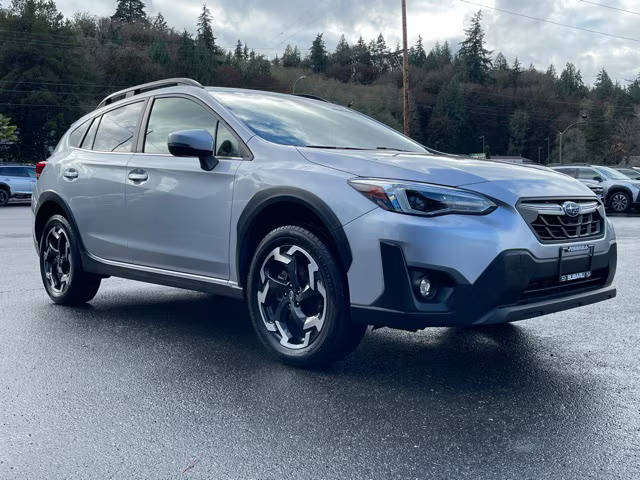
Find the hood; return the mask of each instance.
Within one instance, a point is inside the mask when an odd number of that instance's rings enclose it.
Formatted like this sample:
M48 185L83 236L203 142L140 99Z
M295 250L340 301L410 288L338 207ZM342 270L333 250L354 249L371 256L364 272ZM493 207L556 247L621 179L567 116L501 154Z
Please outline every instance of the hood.
M582 183L568 176L544 167L522 165L486 160L479 160L463 157L364 151L336 150L325 150L306 148L299 148L300 153L311 162L350 173L356 176L416 181L455 187L462 187L480 192L514 205L521 198L544 197L575 197L594 196L593 192Z

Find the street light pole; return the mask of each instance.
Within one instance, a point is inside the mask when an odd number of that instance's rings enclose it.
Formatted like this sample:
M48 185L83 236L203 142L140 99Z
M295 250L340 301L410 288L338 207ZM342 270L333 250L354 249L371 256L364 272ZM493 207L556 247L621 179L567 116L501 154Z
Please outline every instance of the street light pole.
M587 119L587 115L583 113L582 118L582 120L580 120L571 124L566 128L563 131L559 132L560 137L559 138L559 157L560 165L563 165L563 138L567 131L572 128L576 126L586 124L585 120Z
M403 43L403 89L404 121L404 134L408 136L410 134L409 123L409 90L408 67L408 52L407 29L406 0L401 0L402 12Z
M479 137L482 141L482 153L485 154L485 135L481 135L483 136Z
M305 76L304 74L302 77L301 75L298 79L297 78L293 84L292 89L292 94L295 95L295 90L298 82L307 78L306 74Z

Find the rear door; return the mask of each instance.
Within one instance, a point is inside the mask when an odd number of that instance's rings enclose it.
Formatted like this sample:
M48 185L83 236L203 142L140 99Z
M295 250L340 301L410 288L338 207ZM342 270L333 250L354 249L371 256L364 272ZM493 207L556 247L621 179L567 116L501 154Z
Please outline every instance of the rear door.
M93 119L91 125L83 125L77 128L85 130L78 133L74 131L70 136L70 142L79 142L79 148L73 148L72 152L62 163L60 169L66 197L71 207L83 241L89 253L101 259L128 262L125 202L124 196L125 192L126 166L137 139L137 133L146 101L138 100L116 107Z
M132 263L171 271L224 279L229 278L229 233L233 190L235 174L242 160L248 158L248 150L230 129L207 105L192 97L181 95L156 96L148 110L138 145L139 153L135 153L129 161L127 169L126 204L129 245ZM216 150L219 163L212 172L203 171L197 158L177 158L168 153L167 137L171 132L187 129L207 129L217 141Z

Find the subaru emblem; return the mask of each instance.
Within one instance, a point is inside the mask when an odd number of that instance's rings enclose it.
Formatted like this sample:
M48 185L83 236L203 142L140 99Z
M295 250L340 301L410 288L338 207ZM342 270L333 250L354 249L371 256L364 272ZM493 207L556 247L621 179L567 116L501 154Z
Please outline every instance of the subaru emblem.
M562 207L566 215L570 217L575 217L579 215L581 211L581 208L579 204L575 203L576 202L567 201L562 204Z

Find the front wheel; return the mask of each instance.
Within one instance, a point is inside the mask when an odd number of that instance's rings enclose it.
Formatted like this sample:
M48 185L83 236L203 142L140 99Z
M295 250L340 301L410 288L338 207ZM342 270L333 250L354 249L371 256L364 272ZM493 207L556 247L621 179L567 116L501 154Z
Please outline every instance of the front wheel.
M3 188L1 188L0 191L0 206L5 206L8 204L9 200L9 193Z
M322 365L340 359L356 348L366 331L366 326L352 323L350 318L346 284L346 280L336 260L324 242L312 232L298 226L285 226L276 229L267 235L258 247L250 268L247 293L252 321L259 338L266 347L287 363L307 367Z
M80 305L89 301L95 296L100 286L101 277L84 272L82 268L78 242L67 219L59 215L55 215L49 219L44 228L40 243L40 267L43 284L49 296L55 303L70 306Z
M631 203L631 199L629 195L625 192L619 191L612 194L609 200L609 206L612 211L616 213L626 213L630 209Z

